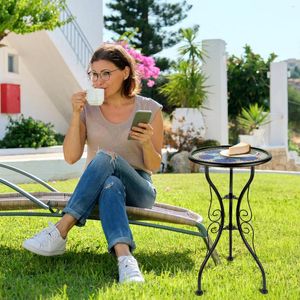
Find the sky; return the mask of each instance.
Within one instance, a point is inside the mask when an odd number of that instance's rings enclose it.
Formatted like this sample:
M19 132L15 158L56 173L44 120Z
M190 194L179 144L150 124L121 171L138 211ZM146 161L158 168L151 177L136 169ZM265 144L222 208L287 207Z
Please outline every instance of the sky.
M278 55L276 61L281 61L290 58L300 59L300 0L195 0L186 0L194 6L188 13L188 17L180 23L175 28L186 28L197 24L200 25L199 36L199 42L205 39L223 39L226 43L226 50L229 55L241 56L244 52L243 48L246 44L250 45L254 52L261 55L264 59L268 58L269 54L273 52ZM158 56L176 57L177 53L178 44L171 48L165 50ZM104 30L104 41L110 40L113 35L110 31ZM104 14L111 14L105 4L110 0L104 0ZM170 1L179 2L175 0L167 0Z

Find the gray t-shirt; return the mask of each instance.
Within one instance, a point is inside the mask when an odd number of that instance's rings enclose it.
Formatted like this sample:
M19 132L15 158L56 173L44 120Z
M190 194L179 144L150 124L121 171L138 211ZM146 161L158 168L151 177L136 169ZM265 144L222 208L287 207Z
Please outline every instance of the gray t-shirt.
M142 148L139 142L132 140L128 140L128 136L135 113L138 110L152 110L152 116L150 122L152 121L158 111L162 109L162 105L151 99L143 97L139 95L135 97L135 106L133 111L126 121L116 124L109 121L104 117L98 106L90 106L87 102L81 114L81 119L86 127L87 156L86 165L89 163L100 149L114 152L124 158L130 165L136 169L145 171L151 174L151 171L146 169L143 161Z

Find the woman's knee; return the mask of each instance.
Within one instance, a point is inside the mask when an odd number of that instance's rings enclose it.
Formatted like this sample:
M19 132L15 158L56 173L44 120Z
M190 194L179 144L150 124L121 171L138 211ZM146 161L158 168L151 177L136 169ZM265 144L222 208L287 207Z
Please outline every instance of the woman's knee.
M118 177L111 175L105 180L103 188L103 191L108 190L112 190L116 191L125 195L125 188L122 182Z
M101 212L109 210L118 211L120 207L124 207L125 205L125 201L126 197L125 188L123 184L119 178L115 176L109 176L106 180L103 187L102 191L99 197L99 208Z

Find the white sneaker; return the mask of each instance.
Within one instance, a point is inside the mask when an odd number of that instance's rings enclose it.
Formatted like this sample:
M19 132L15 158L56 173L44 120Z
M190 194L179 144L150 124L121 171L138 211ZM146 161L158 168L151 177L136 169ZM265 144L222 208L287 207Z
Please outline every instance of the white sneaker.
M43 230L37 234L33 237L24 241L23 246L26 249L36 254L44 256L51 256L60 255L64 253L66 248L66 239L62 238L59 231L54 224L49 222L49 227Z
M119 277L119 283L132 282L144 282L144 279L141 273L136 260L133 256L122 256L118 257Z

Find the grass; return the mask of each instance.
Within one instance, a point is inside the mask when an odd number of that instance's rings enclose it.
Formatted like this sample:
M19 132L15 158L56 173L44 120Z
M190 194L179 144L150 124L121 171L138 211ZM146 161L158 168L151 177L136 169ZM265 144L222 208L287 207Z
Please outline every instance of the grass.
M148 299L198 299L195 295L199 267L205 255L205 245L199 238L170 232L136 226L131 226L137 246L135 254L146 279L146 284L117 285L117 270L115 258L107 253L106 242L98 221L89 221L85 227L73 229L70 234L65 255L58 257L39 257L22 249L22 241L47 225L48 221L56 222L56 218L0 217L0 299ZM253 213L252 225L255 229L255 245L257 253L266 271L269 293L263 296L258 290L261 286L261 275L254 261L235 231L233 235L233 253L235 258L233 262L228 262L226 258L228 254L228 235L225 231L217 248L223 264L215 266L210 259L205 269L203 276L204 299L300 299L300 240L299 229L300 191L299 176L260 173L255 175L250 194L250 200ZM209 190L203 174L160 174L152 176L158 191L158 201L187 207L206 217L209 200ZM228 174L212 174L213 179L223 195L227 194ZM78 180L51 183L61 191L72 191ZM234 175L234 191L238 192L247 179L247 174ZM23 185L32 192L37 189L35 185ZM0 186L0 192L9 192L7 188Z

